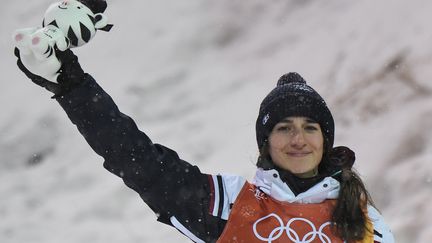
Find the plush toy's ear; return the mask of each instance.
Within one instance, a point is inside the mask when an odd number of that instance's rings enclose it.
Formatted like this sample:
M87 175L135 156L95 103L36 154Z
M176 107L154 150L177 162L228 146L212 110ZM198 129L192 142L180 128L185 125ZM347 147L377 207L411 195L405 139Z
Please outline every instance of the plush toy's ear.
M27 55L31 53L30 44L31 46L31 35L37 31L39 29L35 27L31 28L27 28L19 29L15 30L14 34L13 35L13 42L14 40L16 46L20 51L23 54Z
M110 30L113 26L112 24L108 24L108 19L105 15L101 13L97 13L96 15L95 13L95 27L97 30L110 31Z

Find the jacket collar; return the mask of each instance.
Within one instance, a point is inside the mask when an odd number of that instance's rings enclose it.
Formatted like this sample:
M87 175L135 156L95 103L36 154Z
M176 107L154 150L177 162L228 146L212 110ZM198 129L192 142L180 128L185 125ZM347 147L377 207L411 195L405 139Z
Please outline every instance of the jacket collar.
M255 176L252 182L256 186L262 191L268 195L275 199L283 202L296 203L320 203L327 199L335 199L339 196L340 183L335 179L331 177L325 177L322 181L318 183L308 190L295 196L295 195L288 186L280 178L278 171L274 169L270 170L265 170L258 168Z

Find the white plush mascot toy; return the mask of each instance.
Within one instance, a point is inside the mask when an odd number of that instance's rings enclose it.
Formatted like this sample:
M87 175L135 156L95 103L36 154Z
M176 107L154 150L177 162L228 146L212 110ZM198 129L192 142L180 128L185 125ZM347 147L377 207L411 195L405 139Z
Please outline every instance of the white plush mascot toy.
M113 25L109 24L107 18L103 13L107 6L105 0L64 0L64 1L51 4L48 8L44 15L42 27L25 28L16 30L13 36L13 40L20 53L21 60L25 67L31 72L51 81L56 82L61 63L57 58L55 54L55 50L64 51L69 48L78 47L88 43L95 35L97 30L109 31Z

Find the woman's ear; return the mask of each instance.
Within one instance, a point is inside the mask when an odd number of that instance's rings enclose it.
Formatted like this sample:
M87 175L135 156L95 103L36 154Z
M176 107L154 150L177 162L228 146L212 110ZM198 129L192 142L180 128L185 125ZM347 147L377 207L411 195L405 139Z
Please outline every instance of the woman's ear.
M108 19L105 15L101 13L97 13L96 15L95 13L95 29L99 30L108 31L112 28L113 25L109 24L108 23Z

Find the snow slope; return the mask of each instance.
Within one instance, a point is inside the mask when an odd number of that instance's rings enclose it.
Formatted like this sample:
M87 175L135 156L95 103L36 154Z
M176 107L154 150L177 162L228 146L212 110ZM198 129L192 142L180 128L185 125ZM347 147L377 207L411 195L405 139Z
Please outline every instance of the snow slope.
M397 242L429 242L432 237L432 226L429 219L432 215L432 102L432 33L430 29L432 2L425 0L342 1L338 0L202 1L110 0L106 13L115 27L108 33L99 32L90 44L75 50L84 69L93 75L117 102L121 110L135 119L140 128L154 140L178 151L182 158L200 166L203 172L239 174L252 179L257 154L254 127L260 101L274 86L279 76L290 71L298 71L327 100L336 120L336 144L350 146L357 154L356 167L363 176L375 200L395 234ZM0 124L0 242L95 242L190 242L172 228L155 222L155 216L134 192L124 186L120 180L102 168L102 159L94 154L47 91L32 84L16 69L11 36L14 29L41 24L42 14L51 1L4 0L0 9L0 64L2 71L0 95L1 113Z

